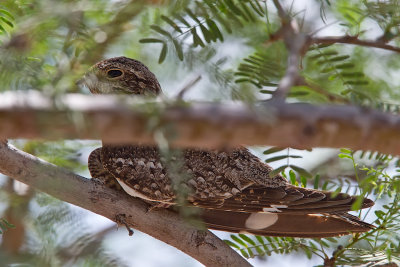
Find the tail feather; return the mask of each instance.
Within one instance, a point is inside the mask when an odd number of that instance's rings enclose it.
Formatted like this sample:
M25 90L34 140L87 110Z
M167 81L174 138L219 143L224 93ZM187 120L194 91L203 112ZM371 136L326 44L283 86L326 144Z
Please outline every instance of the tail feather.
M249 213L211 210L204 210L202 217L207 227L211 229L231 232L236 233L241 233L268 236L293 237L297 237L318 238L344 235L352 233L359 233L368 231L374 228L373 226L360 220L356 217L346 213L342 214L338 213L332 216L327 214L317 215L307 214L309 215L300 215L268 213Z

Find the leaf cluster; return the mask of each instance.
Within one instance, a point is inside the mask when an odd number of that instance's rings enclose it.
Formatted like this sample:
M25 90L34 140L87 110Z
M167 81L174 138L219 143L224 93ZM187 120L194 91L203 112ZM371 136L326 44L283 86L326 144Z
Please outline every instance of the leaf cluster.
M4 218L0 218L0 235L2 234L9 229L12 229L16 227L5 219Z
M10 12L5 9L1 8L1 5L0 7L0 35L9 33L10 29L14 28L14 22L15 18L14 17Z
M165 29L158 25L151 25L150 28L159 35L149 38L144 38L139 41L142 43L159 43L163 45L159 57L159 64L165 60L168 50L168 44L172 43L177 56L180 60L184 60L184 45L189 45L193 47L200 47L205 48L207 44L214 42L224 42L224 35L233 33L234 29L243 27L248 23L254 23L267 14L259 1L253 0L240 1L232 0L206 0L202 1L196 1L191 5L187 6L182 12L172 14L167 16L162 14L160 18L170 27ZM190 36L191 42L186 41Z

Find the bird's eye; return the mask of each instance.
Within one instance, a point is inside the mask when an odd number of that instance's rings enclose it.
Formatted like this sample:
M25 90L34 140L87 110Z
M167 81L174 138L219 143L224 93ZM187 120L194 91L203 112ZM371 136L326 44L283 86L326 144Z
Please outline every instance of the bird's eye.
M123 75L123 72L121 70L117 69L112 69L107 71L107 76L110 78L115 78L119 77Z

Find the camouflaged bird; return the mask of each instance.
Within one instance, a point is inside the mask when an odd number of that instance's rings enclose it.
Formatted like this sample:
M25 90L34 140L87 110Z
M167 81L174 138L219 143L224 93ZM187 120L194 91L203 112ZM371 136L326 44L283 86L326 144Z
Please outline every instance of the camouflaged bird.
M270 236L311 237L324 237L341 235L353 232L364 232L370 230L373 226L348 213L357 197L341 193L335 195L331 192L297 187L290 184L280 175L270 176L272 169L243 147L233 149L224 151L214 150L186 149L182 150L183 170L189 179L181 183L189 191L187 201L190 205L201 208L203 220L208 228L225 231ZM133 145L105 145L91 152L89 159L89 168L91 175L111 187L121 188L130 195L160 205L176 205L176 191L173 187L167 169L164 165L157 146ZM117 57L102 61L93 66L82 80L93 94L123 93L141 95L157 95L161 93L161 88L154 74L139 61L124 57ZM368 199L364 199L361 208L371 207L374 203Z

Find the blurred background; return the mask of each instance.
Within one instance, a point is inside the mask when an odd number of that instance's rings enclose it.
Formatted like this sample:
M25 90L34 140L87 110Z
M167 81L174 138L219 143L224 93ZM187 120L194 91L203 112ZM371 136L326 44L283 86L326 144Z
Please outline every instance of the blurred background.
M102 59L122 55L140 60L157 76L166 96L172 99L186 86L196 80L183 97L189 101L242 101L251 104L270 98L285 70L287 53L283 42L271 42L270 37L281 25L272 1L207 1L161 0L157 1L97 0L72 1L64 0L2 0L0 4L0 93L12 92L41 93L56 97L69 93L89 94L88 88L77 87L76 82L93 64ZM398 259L399 244L397 211L398 171L398 158L376 152L326 149L299 150L285 148L251 147L251 151L263 160L285 174L292 184L359 194L378 201L373 210L354 214L385 228L356 240L351 236L319 240L273 238L257 239L251 236L252 243L240 236L217 232L245 257L256 257L249 260L255 266L299 266L321 265L340 245L347 249L341 258L343 264L370 262L378 259L380 264ZM100 216L50 197L0 174L0 265L9 266L201 266L198 262L174 248L137 231L131 238L125 229ZM312 46L302 59L301 74L319 89L303 86L293 87L287 101L321 104L353 104L395 113L399 110L399 57L395 52L374 48L340 44L329 46ZM320 36L337 36L350 35L372 40L378 39L397 46L400 18L400 8L397 1L303 0L301 1L280 1L290 15L296 19L302 31ZM64 140L49 142L34 140L9 140L12 144L29 153L89 178L87 159L90 152L102 144L97 140Z

